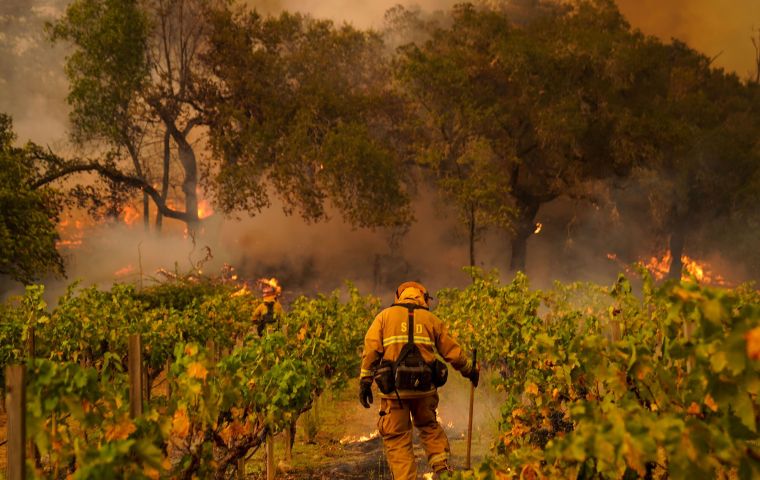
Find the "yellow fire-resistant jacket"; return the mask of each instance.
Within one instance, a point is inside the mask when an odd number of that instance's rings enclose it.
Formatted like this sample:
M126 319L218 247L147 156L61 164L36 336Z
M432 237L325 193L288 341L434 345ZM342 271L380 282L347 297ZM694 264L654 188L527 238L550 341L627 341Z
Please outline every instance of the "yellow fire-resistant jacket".
M395 362L408 339L408 309L403 306L392 306L385 309L376 316L365 337L362 356L360 378L372 377L375 368L383 358ZM425 309L414 309L414 341L426 362L432 363L438 355L463 374L469 373L473 364L456 341L449 334L446 326L436 315ZM397 304L407 304L412 303L419 306L425 305L422 293L417 288L406 288L398 299ZM434 386L428 392L398 390L399 398L418 398L434 394L436 390ZM396 392L389 394L379 394L385 398L396 398Z
M283 308L279 301L273 296L265 296L262 303L255 309L252 315L252 322L257 326L262 321L268 310L267 303L273 303L273 313L275 321L275 324L283 318L284 312ZM261 326L270 332L273 328L273 324Z

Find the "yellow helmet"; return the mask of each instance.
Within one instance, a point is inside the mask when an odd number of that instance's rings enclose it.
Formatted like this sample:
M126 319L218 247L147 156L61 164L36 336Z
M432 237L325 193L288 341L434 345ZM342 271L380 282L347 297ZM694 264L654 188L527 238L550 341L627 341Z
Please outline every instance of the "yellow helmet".
M421 283L413 281L408 281L399 285L395 293L395 303L398 303L403 292L405 290L408 288L414 288L420 291L424 298L425 304L429 307L431 297L428 292L426 288Z
M262 294L266 297L271 296L278 296L282 293L282 289L275 277L269 279L263 278L258 280L258 284L259 284L262 290Z

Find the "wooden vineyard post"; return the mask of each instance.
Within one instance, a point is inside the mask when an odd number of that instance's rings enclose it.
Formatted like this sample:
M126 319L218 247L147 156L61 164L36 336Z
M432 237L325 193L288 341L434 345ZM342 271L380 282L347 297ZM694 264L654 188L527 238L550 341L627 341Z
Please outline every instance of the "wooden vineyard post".
M274 439L272 434L268 433L266 437L266 480L275 480L275 471L274 448Z
M5 368L6 385L7 435L7 480L24 480L26 472L25 458L26 443L25 406L26 402L25 395L25 367L21 365L10 365Z
M128 369L130 385L129 393L130 401L130 415L132 419L142 415L143 411L142 395L143 391L142 356L142 347L141 336L138 334L131 334L129 337L128 348Z
M237 480L241 480L245 479L245 457L244 457L237 460Z
M285 430L284 434L285 440L285 460L288 464L292 462L292 445L294 440L293 435L293 425L288 425Z
M214 341L212 340L208 340L206 344L206 347L208 351L209 357L212 363L218 362L217 361L216 346Z
M34 325L30 325L27 330L27 336L25 344L25 351L27 360L33 360L36 356L35 333L35 329ZM27 453L29 457L33 458L37 467L41 467L40 453L32 441L28 441L26 445Z
M171 359L168 359L166 363L166 372L165 379L167 386L167 399L170 399L172 396L172 390L171 383L170 374L172 363Z

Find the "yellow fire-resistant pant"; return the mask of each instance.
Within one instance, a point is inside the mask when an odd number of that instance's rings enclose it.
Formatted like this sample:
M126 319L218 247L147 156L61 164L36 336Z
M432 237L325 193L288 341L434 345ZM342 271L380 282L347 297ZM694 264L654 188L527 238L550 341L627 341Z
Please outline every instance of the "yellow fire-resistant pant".
M436 416L436 410L439 400L438 393L433 395L414 399L402 399L400 405L397 399L381 398L381 411L387 413L378 420L378 430L382 437L387 458L394 480L417 480L417 469L413 450L412 429L412 424L418 429L419 437L427 455L428 463L435 471L447 465L450 454L449 442L442 427L438 422Z

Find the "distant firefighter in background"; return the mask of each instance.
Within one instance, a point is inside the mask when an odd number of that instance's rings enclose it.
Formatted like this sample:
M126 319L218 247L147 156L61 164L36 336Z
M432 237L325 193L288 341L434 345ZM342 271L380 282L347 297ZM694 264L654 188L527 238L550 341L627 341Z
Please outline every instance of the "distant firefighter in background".
M265 279L267 278L259 279L257 283L261 287L263 298L263 302L257 307L252 316L253 323L256 325L257 332L260 337L264 335L265 331L279 330L281 327L282 319L284 315L284 311L279 299L282 289L275 278Z

